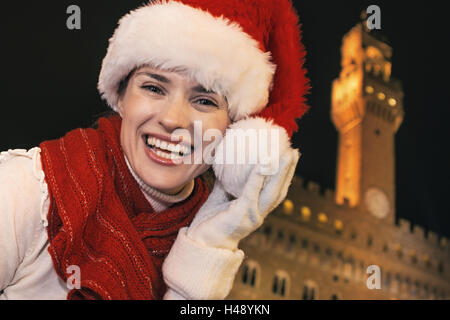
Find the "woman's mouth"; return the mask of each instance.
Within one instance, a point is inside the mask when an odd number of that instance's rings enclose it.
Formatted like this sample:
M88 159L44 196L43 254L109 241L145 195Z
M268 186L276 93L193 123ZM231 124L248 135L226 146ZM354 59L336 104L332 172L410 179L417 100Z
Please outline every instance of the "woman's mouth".
M180 164L183 158L191 155L192 151L192 147L190 148L185 144L177 143L173 143L159 139L155 137L147 135L144 135L144 141L146 145L151 153L150 155L156 156L158 158L152 157L152 159L162 164Z

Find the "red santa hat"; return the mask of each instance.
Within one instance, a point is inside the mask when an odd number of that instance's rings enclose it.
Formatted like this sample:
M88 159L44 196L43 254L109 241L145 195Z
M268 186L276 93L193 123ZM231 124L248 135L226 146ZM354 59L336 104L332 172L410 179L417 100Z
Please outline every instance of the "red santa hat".
M289 137L297 130L296 119L301 117L308 108L305 103L305 95L310 87L303 66L305 51L300 39L300 32L297 15L290 0L156 0L149 3L129 13L120 19L119 24L110 40L107 53L103 61L98 83L98 88L102 96L113 110L117 111L118 93L119 82L135 68L146 64L164 69L183 68L194 79L206 88L227 97L229 114L234 122L250 116L257 116L265 118L286 129Z
M98 88L102 96L113 110L118 111L118 85L133 69L145 65L149 65L169 70L182 70L207 89L227 97L229 115L233 122L230 128L235 129L243 128L270 129L274 127L283 129L278 146L289 149L292 133L298 129L296 121L308 110L305 95L310 87L304 67L305 50L301 42L299 20L290 0L155 0L123 16L110 41L107 53L103 61L98 84ZM237 196L252 167L248 165L225 165L214 163L213 168L218 179L222 181L227 191ZM224 138L222 145L227 144Z

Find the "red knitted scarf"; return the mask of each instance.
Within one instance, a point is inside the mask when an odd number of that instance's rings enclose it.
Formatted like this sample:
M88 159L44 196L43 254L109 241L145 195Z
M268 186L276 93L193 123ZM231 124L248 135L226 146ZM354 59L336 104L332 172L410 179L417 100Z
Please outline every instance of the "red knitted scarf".
M67 299L162 299L166 289L161 270L162 264L172 245L179 229L190 224L195 214L208 197L209 191L201 177L196 178L193 193L186 199L161 212L154 212L127 167L119 141L121 121L120 117L100 118L98 129L76 129L66 134L63 138L40 143L42 164L50 196L48 235L50 243L49 250L55 268L60 278L66 282L74 270L68 266L76 266L80 268L81 289L71 289Z

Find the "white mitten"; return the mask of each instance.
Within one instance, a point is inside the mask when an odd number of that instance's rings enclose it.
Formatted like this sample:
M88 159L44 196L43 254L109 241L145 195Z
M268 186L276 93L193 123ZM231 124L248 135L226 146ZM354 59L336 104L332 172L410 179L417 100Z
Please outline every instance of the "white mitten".
M208 246L233 250L237 249L238 242L261 226L266 216L280 204L286 196L295 171L301 153L296 149L289 148L281 155L278 170L274 175L265 175L259 163L254 166L238 199L230 200L220 180L216 180L213 190L207 200L199 210L187 231L187 235L190 239Z

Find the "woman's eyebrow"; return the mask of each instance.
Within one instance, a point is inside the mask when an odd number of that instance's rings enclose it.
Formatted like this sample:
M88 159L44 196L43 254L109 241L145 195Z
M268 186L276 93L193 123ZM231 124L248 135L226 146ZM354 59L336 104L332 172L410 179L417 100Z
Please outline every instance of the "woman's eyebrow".
M216 94L216 92L213 92L215 91L205 89L202 85L198 85L194 87L193 86L192 90L197 92L204 93L209 93Z
M137 75L145 75L154 79L158 80L158 81L170 84L171 82L169 79L159 74L151 73L152 72L140 71L142 72L138 72ZM202 85L198 85L194 87L193 86L192 90L200 93L215 94L217 93L213 91L205 89Z
M161 82L167 83L171 83L171 81L167 78L159 74L157 74L149 72L141 71L143 72L138 72L137 75L145 75Z

